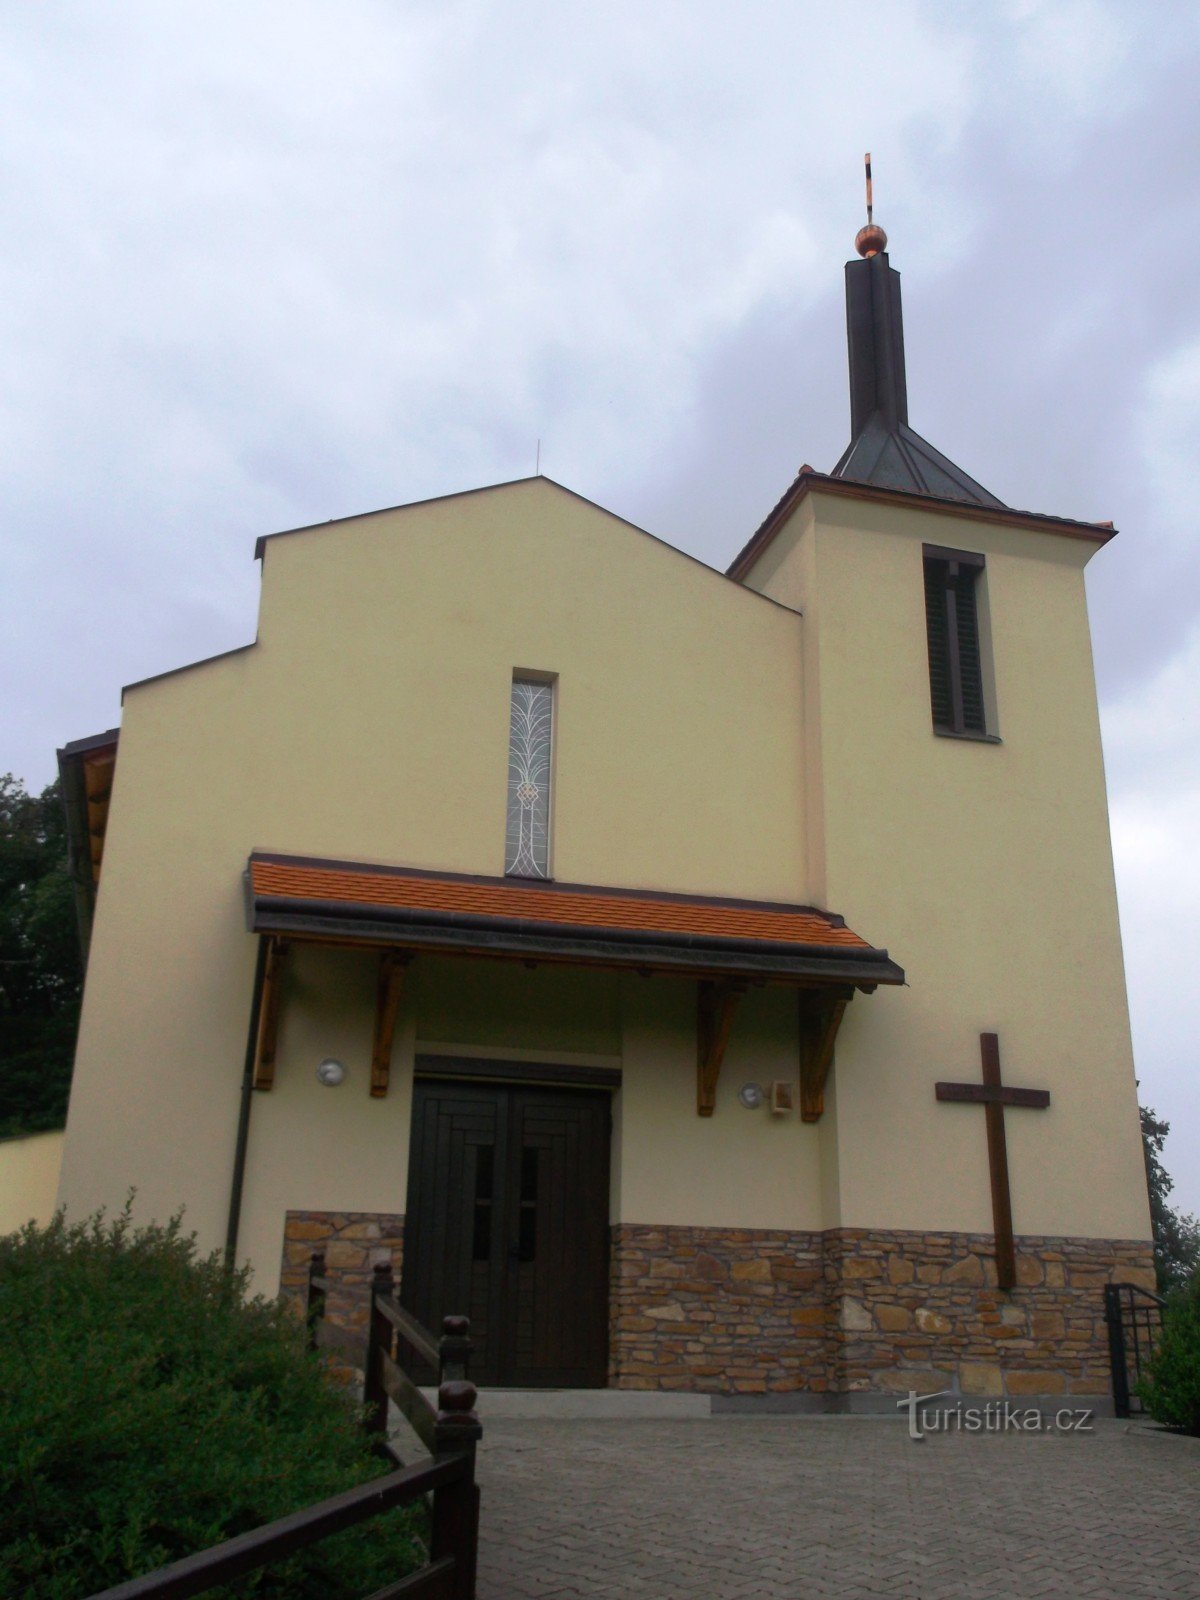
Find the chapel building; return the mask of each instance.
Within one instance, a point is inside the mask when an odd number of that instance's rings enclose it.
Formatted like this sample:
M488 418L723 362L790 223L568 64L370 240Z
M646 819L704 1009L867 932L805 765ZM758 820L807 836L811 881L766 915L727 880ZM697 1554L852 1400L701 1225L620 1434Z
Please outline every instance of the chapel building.
M73 1217L135 1197L139 1217L184 1214L204 1245L252 1265L257 1289L297 1293L318 1246L351 1311L381 1256L392 1256L405 1303L430 1326L448 1312L471 1317L481 1385L697 1390L736 1405L871 1407L913 1387L984 1396L1108 1393L1102 1285L1154 1281L1084 579L1112 526L1008 509L908 426L899 279L876 229L846 268L852 441L831 474L805 468L722 574L542 476L262 537L259 634L252 645L127 687L121 727L60 751L88 967L59 1198Z

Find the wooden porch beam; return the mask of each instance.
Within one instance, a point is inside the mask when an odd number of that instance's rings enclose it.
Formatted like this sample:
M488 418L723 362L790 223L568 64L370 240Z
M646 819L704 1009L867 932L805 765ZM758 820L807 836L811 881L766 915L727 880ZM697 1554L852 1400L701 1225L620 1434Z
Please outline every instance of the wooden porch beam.
M715 1107L716 1088L737 1005L745 991L746 984L739 980L701 980L697 986L697 1113L703 1117L712 1117Z
M284 974L288 949L287 941L274 936L268 938L268 943L252 1084L256 1090L271 1090L274 1081L278 1029Z
M370 1096L378 1098L386 1096L389 1086L390 1066L394 1034L406 971L413 957L405 952L385 951L381 956L379 965L371 1069Z
M801 1117L804 1122L817 1122L823 1113L825 1084L833 1061L835 1041L845 1008L854 995L854 988L846 985L799 991L799 1049Z

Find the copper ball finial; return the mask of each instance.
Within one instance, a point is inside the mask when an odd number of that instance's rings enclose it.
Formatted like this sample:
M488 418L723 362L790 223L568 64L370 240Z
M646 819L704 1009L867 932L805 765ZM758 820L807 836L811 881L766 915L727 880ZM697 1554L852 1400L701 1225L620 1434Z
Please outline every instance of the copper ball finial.
M871 223L859 230L855 240L855 249L861 257L868 258L885 251L888 243L886 232L878 225Z

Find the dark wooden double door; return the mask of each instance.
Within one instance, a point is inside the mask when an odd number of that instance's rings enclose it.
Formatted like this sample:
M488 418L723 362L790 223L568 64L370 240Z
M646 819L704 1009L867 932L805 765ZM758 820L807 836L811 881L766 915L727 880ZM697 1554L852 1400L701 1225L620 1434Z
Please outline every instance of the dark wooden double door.
M429 1329L438 1330L444 1314L467 1314L475 1346L470 1375L478 1385L603 1387L607 1379L609 1095L598 1091L418 1078L415 1084L402 1287L402 1301Z

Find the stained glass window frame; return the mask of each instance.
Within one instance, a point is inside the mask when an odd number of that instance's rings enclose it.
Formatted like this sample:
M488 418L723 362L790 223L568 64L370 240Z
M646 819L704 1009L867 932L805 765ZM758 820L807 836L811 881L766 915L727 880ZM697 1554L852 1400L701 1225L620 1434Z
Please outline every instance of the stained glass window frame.
M514 672L511 687L504 875L544 881L551 878L551 810L554 748L556 684L553 677Z

